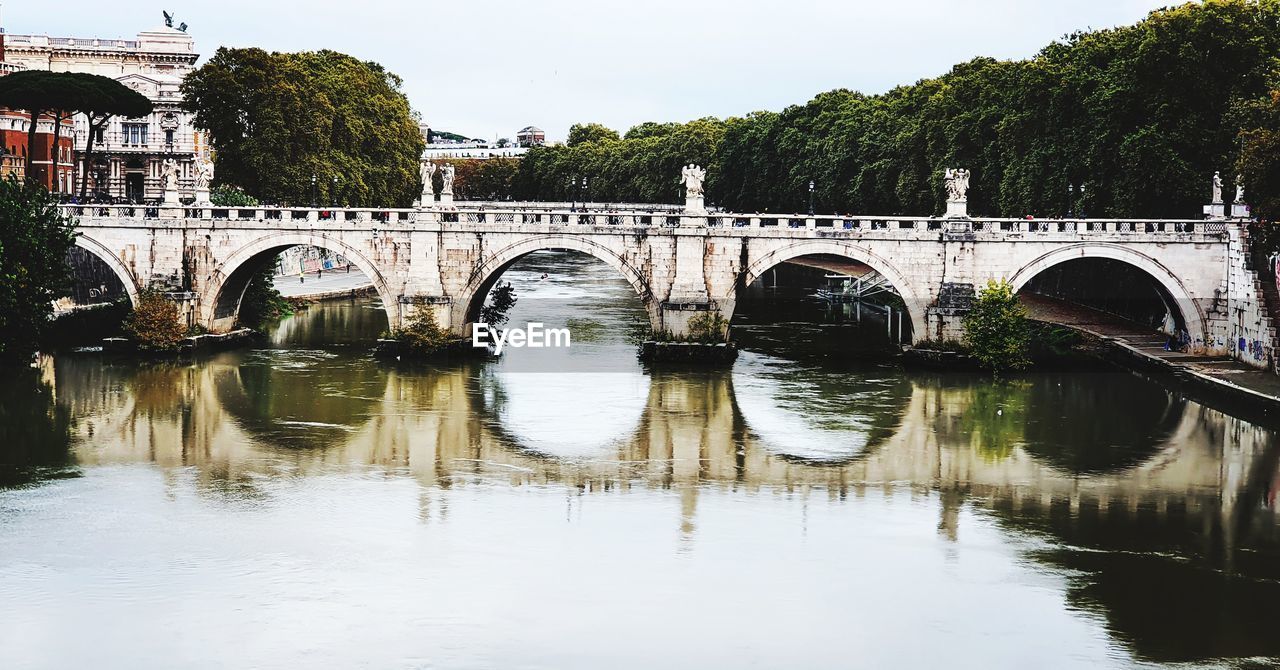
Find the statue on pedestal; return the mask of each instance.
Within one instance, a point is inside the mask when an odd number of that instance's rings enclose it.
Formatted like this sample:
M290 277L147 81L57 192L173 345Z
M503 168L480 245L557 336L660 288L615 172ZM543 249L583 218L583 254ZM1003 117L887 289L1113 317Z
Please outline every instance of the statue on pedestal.
M690 164L682 168L681 179L686 191L685 209L687 213L697 215L706 214L704 198L704 183L706 176L706 170L695 164Z
M1212 182L1212 204L1223 204L1222 191L1223 183L1219 172L1215 172Z
M682 181L686 188L686 196L689 198L696 198L704 195L704 189L703 185L706 175L706 170L694 164L690 164L682 168Z
M946 168L944 175L949 202L967 202L967 191L969 186L970 174L969 170L962 168Z
M177 188L177 173L178 169L176 160L171 157L163 161L161 167L161 175L163 186L165 192L176 192Z
M449 164L445 164L440 169L442 176L442 184L441 195L453 195L453 186L455 175L455 167Z
M206 157L201 159L197 163L197 169L195 183L196 191L203 191L208 190L214 175L214 163Z
M433 177L436 171L437 167L433 162L423 160L420 166L420 176L422 183L422 202L425 204L434 200L434 192Z
M1244 194L1243 175L1237 175L1235 180L1236 188L1236 192L1234 200L1234 204L1241 205L1239 204L1244 204Z

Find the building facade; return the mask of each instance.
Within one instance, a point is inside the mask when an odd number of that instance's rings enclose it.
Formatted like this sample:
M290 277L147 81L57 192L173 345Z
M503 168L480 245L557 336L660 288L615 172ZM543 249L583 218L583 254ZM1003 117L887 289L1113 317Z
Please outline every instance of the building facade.
M529 126L518 131L516 138L516 142L519 147L529 148L539 146L543 146L546 142L544 131L534 126Z
M50 190L68 190L74 178L75 138L75 125L73 119L63 119L58 136L57 171L53 169L53 156L50 149L54 141L54 118L50 115L41 116L37 124L37 132L34 146L29 146L30 115L24 111L0 108L0 178L14 177L20 179L25 178L26 159L31 155L34 178ZM23 65L6 61L5 36L0 28L0 76L27 69Z
M78 192L81 180L87 180L87 192L131 202L157 201L163 197L162 162L171 157L178 163L178 190L185 195L193 195L198 159L207 157L207 140L192 125L192 115L182 110L180 85L199 57L194 48L194 40L186 33L169 26L139 33L134 40L50 37L46 35L7 35L4 42L6 61L18 67L63 72L84 72L111 77L149 97L155 108L148 117L135 119L113 118L94 140L93 164L85 172L82 152L88 138L88 122L83 115L77 115L74 128L76 163L72 178L56 186L62 192Z

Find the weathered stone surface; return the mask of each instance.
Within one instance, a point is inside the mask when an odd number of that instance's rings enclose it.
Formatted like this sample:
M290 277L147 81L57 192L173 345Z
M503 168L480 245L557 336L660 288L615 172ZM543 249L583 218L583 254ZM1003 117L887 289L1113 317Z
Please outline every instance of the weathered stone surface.
M494 203L481 209L355 210L295 210L166 207L146 218L144 208L81 207L78 245L103 260L123 282L132 299L143 286L154 284L190 292L190 320L219 333L232 328L248 275L286 247L311 244L343 255L370 277L394 327L422 303L443 326L465 337L488 290L505 269L527 253L547 249L569 249L599 258L626 279L646 306L653 330L680 336L698 311L714 310L731 319L739 290L778 264L806 255L829 254L864 263L889 280L904 301L915 340L956 337L965 306L961 296L991 280L1005 279L1021 290L1039 271L1079 258L1109 258L1144 270L1172 296L1186 323L1194 349L1208 353L1232 353L1261 367L1273 358L1274 329L1258 294L1256 276L1245 267L1239 221L1044 221L969 219L965 232L952 231L946 218L888 218L714 214L691 216L648 210L574 212L535 206L512 207Z

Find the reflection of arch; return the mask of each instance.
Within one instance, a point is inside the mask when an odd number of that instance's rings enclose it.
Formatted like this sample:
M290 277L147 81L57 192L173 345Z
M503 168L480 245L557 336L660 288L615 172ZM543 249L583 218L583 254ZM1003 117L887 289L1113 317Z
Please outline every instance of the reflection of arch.
M383 303L383 307L387 314L389 326L395 328L399 323L397 298L376 266L361 251L341 240L319 233L286 233L282 232L260 238L241 248L217 265L212 274L207 280L199 297L200 322L212 329L216 321L237 317L243 295L253 274L261 268L262 264L287 249L296 246L315 246L339 253L353 264L369 278Z
M1103 258L1126 263L1143 271L1154 279L1174 299L1174 306L1180 313L1188 331L1193 338L1207 338L1207 333L1200 308L1179 278L1157 260L1121 245L1100 243L1081 243L1058 248L1039 257L1016 272L1009 281L1015 292L1021 291L1033 278L1043 271L1064 262L1088 258Z
M744 271L742 286L749 286L768 270L776 265L801 256L824 254L839 256L860 262L870 267L888 280L902 298L911 321L915 338L923 338L927 332L925 319L927 304L918 298L911 283L904 274L889 261L867 248L851 243L832 240L812 239L803 240L776 250L756 260Z
M74 244L96 257L109 267L121 283L132 305L137 305L138 293L138 287L132 273L117 256L101 243L80 233L75 236Z
M477 266L467 284L454 304L453 323L456 327L475 321L484 299L494 284L504 271L525 255L538 251L559 249L575 251L589 255L607 264L618 272L633 286L653 319L654 308L649 287L642 273L610 249L593 241L577 237L554 235L545 235L527 238L496 251Z

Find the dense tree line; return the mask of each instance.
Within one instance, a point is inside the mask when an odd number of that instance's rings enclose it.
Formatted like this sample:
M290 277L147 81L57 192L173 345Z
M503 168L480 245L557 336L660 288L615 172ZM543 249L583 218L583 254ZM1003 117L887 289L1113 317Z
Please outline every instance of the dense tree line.
M211 59L187 77L182 87L187 108L195 114L195 125L211 132L217 167L217 183L237 186L262 202L299 205L335 203L352 206L408 206L418 194L418 161L425 144L398 77L376 64L331 51L276 53L255 49L219 49Z
M683 124L646 123L631 129L624 137L598 124L575 125L571 130L568 144L534 148L524 155L513 181L513 194L517 199L562 201L587 199L598 201L637 202L676 202L681 196L679 179L681 166L693 161L709 168L709 183L713 183L719 173L717 151L725 136L726 122L714 119L702 119Z
M974 214L1055 216L1074 211L1100 216L1196 216L1208 198L1210 176L1220 169L1231 195L1237 166L1241 166L1252 201L1275 189L1277 114L1270 92L1280 88L1280 0L1209 0L1154 12L1137 25L1068 35L1028 60L973 59L942 75L873 96L841 89L820 94L806 104L724 120L703 119L684 124L641 124L621 136L595 124L575 126L566 145L537 148L527 153L513 182L513 196L526 199L568 200L586 176L588 197L601 201L679 202L679 165L693 161L709 167L708 201L738 211L800 211L808 207L808 181L815 181L817 209L828 212L929 214L943 211L942 168L952 165L972 170L969 210Z

